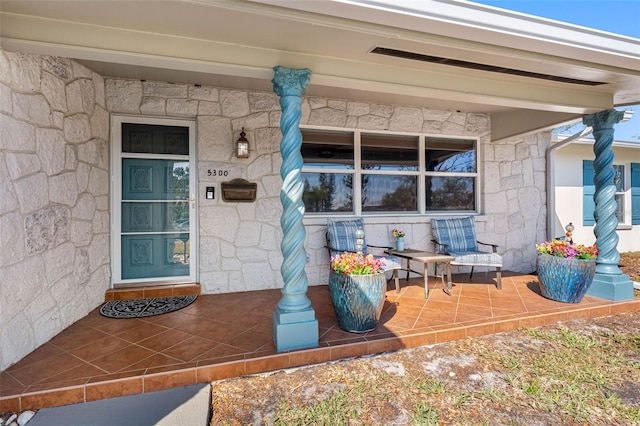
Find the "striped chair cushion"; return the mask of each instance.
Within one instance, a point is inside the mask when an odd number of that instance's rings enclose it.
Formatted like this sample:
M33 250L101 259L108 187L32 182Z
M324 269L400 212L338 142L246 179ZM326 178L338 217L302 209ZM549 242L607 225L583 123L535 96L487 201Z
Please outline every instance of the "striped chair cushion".
M328 219L327 223L328 237L332 252L357 252L355 231L359 228L364 229L364 223L362 219L347 220L337 221L339 220ZM401 269L401 258L393 256L374 256L374 257L383 259L385 266L382 268L386 271L397 269ZM366 236L363 240L362 252L366 255Z
M381 258L384 260L385 264L386 265L382 268L386 271L397 269L401 269L402 267L401 259L399 257L391 256L373 256L376 258Z
M473 217L466 218L444 219L432 219L431 223L434 239L440 244L448 245L449 251L451 253L455 252L459 253L464 252L474 252L478 251ZM444 253L444 247L438 246L438 253Z
M479 266L502 267L502 256L496 253L482 252L450 252L450 255L454 256L455 260L451 262L451 265L458 266Z

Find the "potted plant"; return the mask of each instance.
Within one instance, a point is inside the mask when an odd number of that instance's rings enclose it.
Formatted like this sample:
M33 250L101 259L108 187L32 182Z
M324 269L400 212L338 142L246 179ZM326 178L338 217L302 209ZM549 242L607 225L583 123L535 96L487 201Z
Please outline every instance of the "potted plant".
M396 250L401 251L405 250L404 249L404 238L406 234L405 233L402 229L395 228L392 230L392 234L396 239Z
M381 314L385 299L386 291L386 278L384 270L384 260L373 256L346 252L332 257L330 264L329 288L331 299L339 326L346 331L360 333L370 331L375 329Z
M596 245L590 246L575 244L571 241L554 239L537 245L537 267L538 279L542 295L553 300L569 303L579 303L587 292L594 279L598 251Z

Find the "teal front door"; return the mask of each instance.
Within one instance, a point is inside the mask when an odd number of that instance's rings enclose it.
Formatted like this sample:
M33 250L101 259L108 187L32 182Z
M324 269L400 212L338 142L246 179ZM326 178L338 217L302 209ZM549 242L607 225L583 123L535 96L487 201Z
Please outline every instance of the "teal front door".
M126 116L114 119L114 141L118 151L114 158L114 169L118 170L119 181L114 185L117 201L114 211L117 234L114 239L114 283L150 282L171 284L179 282L195 282L195 244L193 244L195 207L194 177L192 156L193 152L193 122L180 122L167 124L167 120L135 120L143 122L127 122Z

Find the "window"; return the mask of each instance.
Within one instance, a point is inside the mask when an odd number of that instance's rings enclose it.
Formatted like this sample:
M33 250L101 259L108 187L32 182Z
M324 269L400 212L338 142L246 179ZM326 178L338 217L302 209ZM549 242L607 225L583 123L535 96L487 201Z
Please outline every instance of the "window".
M414 136L382 135L375 134L361 134L361 200L362 212L405 212L418 213L417 185L419 165L418 156L418 138Z
M475 207L476 175L477 168L476 163L476 142L472 140L455 140L436 138L427 138L425 144L426 188L426 211L473 211Z
M364 214L388 213L419 214L438 212L475 212L477 203L477 141L473 139L461 139L355 131L351 132L313 129L302 129L303 140L301 150L304 162L302 177L304 185L303 200L307 214L348 213L359 215Z
M616 188L615 199L617 204L616 215L619 224L626 224L625 215L626 206L625 199L625 167L622 165L614 165L614 184Z
M353 133L309 130L302 130L303 140L301 151L304 161L302 177L304 188L303 196L306 212L311 213L332 213L353 212L354 149L354 142Z
M640 225L640 163L628 163L625 165L614 165L614 174L613 183L616 189L615 195L615 199L617 203L616 215L619 224L625 224ZM595 188L594 180L595 176L593 161L589 160L583 160L583 225L589 226L595 224L594 211L595 213L595 202L594 200Z

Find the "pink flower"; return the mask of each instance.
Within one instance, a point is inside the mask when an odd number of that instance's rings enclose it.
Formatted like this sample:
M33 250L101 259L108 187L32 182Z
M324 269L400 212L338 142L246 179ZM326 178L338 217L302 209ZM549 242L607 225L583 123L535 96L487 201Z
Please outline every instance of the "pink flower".
M586 246L578 244L572 244L566 240L561 240L554 239L554 240L545 242L540 244L536 244L536 248L538 252L554 256L571 259L593 259L597 258L598 252L596 245L590 246Z
M344 253L331 257L331 268L336 272L343 274L363 275L379 273L383 270L384 264L384 260L380 258L376 258L370 254L365 256L354 253L344 252Z
M404 237L405 236L405 232L403 230L395 228L395 229L392 230L392 235L396 238Z

